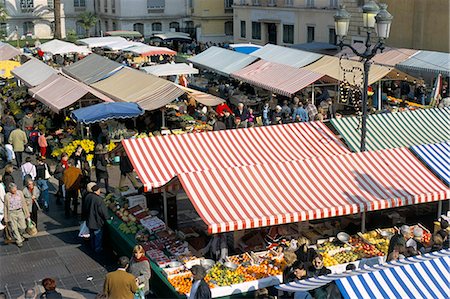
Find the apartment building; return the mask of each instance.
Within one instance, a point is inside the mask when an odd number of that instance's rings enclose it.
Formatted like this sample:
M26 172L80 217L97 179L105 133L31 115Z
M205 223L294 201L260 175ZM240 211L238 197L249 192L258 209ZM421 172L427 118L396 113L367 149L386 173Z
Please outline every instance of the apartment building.
M310 42L323 42L335 44L336 40L333 17L336 12L338 5L338 0L235 0L233 8L234 10L234 43L245 43L249 42L261 45L268 43L290 46L288 45Z
M229 42L233 40L233 0L191 0L192 7L191 8L192 18L196 31L196 37L198 41L205 42L209 41L214 42Z

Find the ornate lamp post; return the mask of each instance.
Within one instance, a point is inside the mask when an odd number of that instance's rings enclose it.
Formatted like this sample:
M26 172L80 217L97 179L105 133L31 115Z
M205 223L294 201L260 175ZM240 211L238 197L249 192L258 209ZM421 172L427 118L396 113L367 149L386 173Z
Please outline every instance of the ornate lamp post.
M363 23L367 33L365 44L365 49L363 52L359 52L352 46L343 42L344 37L347 36L350 20L350 14L345 10L345 6L341 6L334 18L335 20L335 28L336 34L339 38L339 44L340 48L347 47L351 49L353 53L362 59L364 66L364 81L362 105L361 134L361 138L360 151L362 152L366 150L365 140L366 136L367 105L368 95L368 80L370 65L370 61L376 54L378 50L382 51L384 48L384 42L389 36L393 16L386 10L388 5L384 4L377 5L373 0L371 0L362 7L363 13ZM374 30L378 37L378 42L373 46L371 42L371 35Z

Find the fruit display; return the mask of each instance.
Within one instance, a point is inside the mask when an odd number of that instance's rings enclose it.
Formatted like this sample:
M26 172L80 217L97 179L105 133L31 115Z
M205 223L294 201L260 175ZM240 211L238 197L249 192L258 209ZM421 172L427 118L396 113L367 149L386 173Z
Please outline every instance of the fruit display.
M361 258L368 258L378 256L383 256L384 254L373 245L365 242L359 237L351 237L349 241L350 243L354 248L355 252L359 254Z
M170 276L168 278L169 282L173 285L177 292L181 294L186 294L190 292L192 285L192 273L190 272L186 272L186 273Z
M384 254L382 255L387 255L388 250L389 246L389 239L386 238L382 236L376 231L372 231L362 234L363 238L365 239L371 244L375 245L376 248Z
M337 253L332 257L338 262L336 263L341 264L353 262L359 259L359 255L356 253L352 251L342 251Z
M339 264L337 260L332 256L325 252L325 253L322 254L323 258L323 263L325 267L329 267L334 266Z
M209 271L205 280L211 284L219 286L228 286L234 284L241 283L245 281L245 277L241 272L236 270L232 270L226 267L220 263L216 263Z
M414 235L414 229L415 227L419 227L423 229L423 234L421 239L421 243L424 244L430 244L431 239L432 235L428 230L425 229L424 230L422 225L415 225L417 226L412 226L410 227L411 233L411 237L415 236Z

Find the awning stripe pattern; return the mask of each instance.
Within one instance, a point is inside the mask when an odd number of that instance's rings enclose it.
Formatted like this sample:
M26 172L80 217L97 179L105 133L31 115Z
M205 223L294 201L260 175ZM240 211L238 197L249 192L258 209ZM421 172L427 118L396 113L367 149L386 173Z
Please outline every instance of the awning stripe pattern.
M121 141L146 190L161 187L181 173L246 165L273 163L284 161L306 159L318 156L345 154L350 152L322 122L310 122L252 128L229 130L191 134L175 135L136 139L128 139Z
M390 262L383 264L365 268L357 269L353 271L327 275L303 280L280 285L276 288L283 291L290 292L309 291L323 286L331 282L340 280L341 282L350 279L360 279L359 277L364 274L369 274L369 277L376 277L375 271L386 270L394 268L398 268L404 266L413 265L417 266L425 262L433 261L437 264L443 261L449 264L450 250L447 249L422 255L410 257L408 258ZM433 273L442 274L448 277L448 271L449 267L447 267L447 271L441 272L430 271L426 274ZM372 297L353 297L356 298L374 298ZM343 292L349 294L346 290ZM382 298L388 298L387 296Z
M450 143L449 141L437 144L432 144L416 146L412 146L410 149L440 178L448 185L450 185Z
M414 55L406 60L402 62L397 64L398 68L407 72L412 71L425 72L450 76L450 53L437 52L433 51L420 51Z
M367 150L376 150L408 146L437 143L450 140L450 108L443 109L427 109L405 112L378 114L369 115L367 119L367 125L366 146ZM352 151L357 152L360 150L360 137L361 131L358 117L347 117L338 119L332 119L331 122L348 145Z
M266 44L265 46L251 53L250 55L272 62L281 64L293 67L298 68L305 66L314 62L322 57L324 55L315 53L299 50L271 44Z
M271 164L215 169L200 172L180 173L178 178L198 213L208 226L209 233L216 233L261 227L352 214L362 211L369 211L449 199L450 189L437 178L405 147L387 150L346 155L328 156L312 159Z
M276 63L275 63L262 60L250 65L243 69L231 74L232 77L276 93L285 96L290 97L302 89L322 78L324 75L307 70L292 67Z
M405 263L404 265L393 267L387 267L377 271L339 279L336 283L344 298L348 299L353 298L409 298L413 299L432 298L448 298L450 291L450 256L447 250L447 255L438 258L412 263Z

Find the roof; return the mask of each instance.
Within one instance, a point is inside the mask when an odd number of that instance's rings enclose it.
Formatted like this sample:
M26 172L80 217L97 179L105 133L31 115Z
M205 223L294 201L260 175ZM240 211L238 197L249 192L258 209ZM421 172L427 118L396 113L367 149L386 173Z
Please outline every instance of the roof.
M420 159L422 161L440 178L448 185L450 185L450 142L446 140L445 142L434 144L421 145L417 146L413 146L410 148Z
M20 80L28 87L32 87L36 86L40 84L52 75L58 73L56 70L39 60L35 59L31 59L19 67L18 67L13 70L12 73L16 78Z
M21 51L7 43L0 42L0 61L3 60L8 60L17 56L21 54Z
M107 36L111 36L128 37L134 38L137 37L142 37L142 35L140 32L136 31L131 31L118 30L114 31L109 31L105 32L105 35Z
M207 132L202 133L164 136L139 139L129 139L121 141L147 191L166 184L181 173L228 167L259 164L308 158L326 155L345 154L350 152L333 134L322 122L310 122L241 129ZM252 146L244 146L245 140L252 140Z
M215 72L224 76L228 76L232 73L237 71L245 67L258 59L257 57L252 56L221 48L213 46L207 49L199 54L189 58L188 61L192 62L194 65L211 70Z
M201 103L207 106L216 106L220 104L221 103L225 102L225 100L219 97L200 91L186 87L180 85L176 85L185 91L189 96L193 97L196 101Z
M299 161L290 161L279 163L215 169L193 172L184 172L178 175L183 188L199 215L208 226L208 233L216 233L269 226L353 214L363 211L372 211L447 199L450 195L450 190L437 178L405 147L387 150L344 155L325 156Z
M370 60L377 64L393 67L409 58L418 52L418 50L402 48L396 48L386 47L382 53L378 53ZM359 60L360 58L353 53L349 48L345 48L335 56L339 56L344 54L348 56L351 60ZM366 46L362 43L356 43L352 45L358 50L356 51L363 52Z
M380 277L380 273L375 273L381 270L395 269L396 272L399 267L410 265L414 265L418 270L417 266L421 267L421 263L428 261L438 262L435 265L442 262L442 258L447 259L450 255L450 250L447 249L407 258L393 261L364 268L359 268L354 270L336 274L331 274L324 276L315 277L280 285L275 288L288 292L298 292L314 290L315 289L337 280L343 281L347 278L360 278L360 275L368 273L370 277ZM438 275L443 274L446 278L449 274L440 273L441 266L436 268ZM373 296L369 298L395 298L391 296L384 296L379 297ZM355 296L352 298L367 298L363 296ZM433 269L428 273L435 273ZM361 285L356 280L356 285ZM391 281L396 281L397 277ZM445 283L441 285L449 285ZM406 298L414 298L409 296ZM377 285L376 283L370 285ZM371 288L367 288L368 291Z
M121 64L96 54L92 54L62 69L63 73L67 74L72 77L76 79L89 85L98 81L106 78L124 67L125 66Z
M122 50L136 45L141 43L132 42L125 40L124 41L120 40L120 41L115 42L104 46L104 48L114 51Z
M109 103L101 103L82 108L72 111L71 116L76 121L81 123L88 124L104 121L111 119L120 119L133 118L143 114L146 112L135 103L119 102L111 102Z
M398 147L437 143L450 140L450 131L444 128L450 128L450 107L443 109L425 109L421 110L392 113L372 114L368 116L367 121L366 146L367 150L377 150ZM331 123L349 146L351 150L356 152L360 150L360 136L359 121L358 117L346 117L338 119L331 119Z
M102 94L82 83L76 81L63 75L53 74L38 86L29 89L29 94L49 107L53 111L58 113L61 110L73 104L89 93L100 100L107 101L112 101L110 98Z
M298 68L302 67L311 63L321 58L323 55L295 49L270 44L266 44L264 47L251 53L250 55L263 59L267 61L278 63Z
M67 42L55 39L44 43L40 46L40 49L44 52L45 52L49 53L53 55L60 54L79 53L88 54L92 52L85 46L78 46L72 43Z
M405 71L415 71L433 73L437 74L440 73L447 76L450 76L450 53L437 52L431 51L419 51L419 52L406 60L396 65L398 68Z
M408 259L403 263L395 267L386 266L377 271L342 278L336 281L336 283L344 299L357 298L449 298L450 290L450 252L444 255L433 259L426 259L419 257Z
M89 47L90 48L101 47L118 42L123 42L127 40L123 38L118 36L108 36L106 37L94 37L82 39L78 40L77 43L85 45Z
M188 41L192 40L189 34L181 32L168 32L164 33L155 34L150 38L157 38L166 41L171 41L175 40L184 41Z
M262 46L249 43L240 43L236 44L231 44L230 43L229 48L237 52L239 52L245 54L249 54L257 50L262 48Z
M123 68L104 80L95 83L91 85L93 87L105 94L106 94L117 101L132 102L139 104L139 106L146 110L153 110L162 107L171 102L184 93L185 92L171 82L137 70L127 68Z
M231 76L240 80L265 89L284 96L290 97L302 89L322 78L324 75L311 71L288 66L263 60L260 60L242 69L232 73Z
M169 55L172 56L177 54L177 52L165 47L161 47L151 46L146 44L140 43L137 44L131 47L124 49L124 51L131 52L138 55L143 56Z
M347 80L352 85L363 85L364 77L364 73L363 64L357 61L345 59L340 59L336 57L324 55L323 57L309 65L304 67L305 69L326 75L340 81ZM372 64L369 71L369 85L380 80L392 71L392 68Z
M187 75L192 74L197 74L199 73L198 69L196 69L185 63L176 63L174 64L168 63L164 64L156 64L158 65L149 66L141 68L141 70L145 71L146 73L151 74L157 76L164 76L179 75L183 74Z
M0 77L5 78L11 78L13 77L12 70L13 70L21 65L20 62L9 60L2 60L4 61L0 61Z

